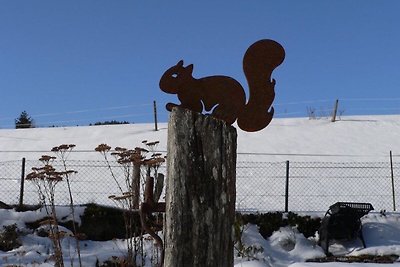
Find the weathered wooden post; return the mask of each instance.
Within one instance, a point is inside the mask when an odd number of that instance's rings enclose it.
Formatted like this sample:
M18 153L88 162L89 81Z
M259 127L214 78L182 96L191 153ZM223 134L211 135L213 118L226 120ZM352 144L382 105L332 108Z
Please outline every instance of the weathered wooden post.
M283 62L285 55L283 47L273 40L263 39L252 44L247 50L243 58L243 69L249 85L249 97L247 103L244 89L236 79L225 76L211 76L197 79L192 76L193 64L184 66L183 59L163 73L159 85L161 90L170 94L177 94L181 104L167 103L166 107L171 113L168 130L167 182L166 190L165 256L164 267L233 267L233 248L232 231L235 214L236 149L237 141L236 129L229 125L237 121L238 127L245 131L252 132L262 130L271 122L274 112L272 105L275 95L274 87L276 82L271 76L273 70ZM203 110L212 114L202 115Z
M233 266L233 248L232 231L235 215L236 148L237 140L236 129L220 120L185 109L175 107L171 113L168 130L168 144L166 206L165 248L165 266L170 267L221 266L228 267Z

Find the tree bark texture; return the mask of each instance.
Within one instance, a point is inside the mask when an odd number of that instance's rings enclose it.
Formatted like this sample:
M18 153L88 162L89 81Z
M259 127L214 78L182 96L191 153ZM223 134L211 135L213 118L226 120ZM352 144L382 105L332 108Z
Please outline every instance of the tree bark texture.
M233 240L232 235L235 216L236 180L236 156L237 136L236 129L222 121L188 110L180 108L174 108L171 114L168 129L168 142L166 200L165 255L165 267L207 267L233 267Z

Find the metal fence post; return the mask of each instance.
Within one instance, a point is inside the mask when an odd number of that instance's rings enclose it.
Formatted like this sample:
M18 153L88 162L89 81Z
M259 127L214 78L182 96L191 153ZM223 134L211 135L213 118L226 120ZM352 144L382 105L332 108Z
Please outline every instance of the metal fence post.
M337 113L338 105L339 100L337 99L335 102L335 104L332 117L331 122L335 122L336 121L336 117Z
M395 194L394 179L393 163L393 160L392 151L390 151L390 157L391 173L392 190L393 206L393 211L396 211Z
M153 101L154 116L155 130L156 131L158 131L158 127L157 116L157 110L156 101Z
M19 202L19 206L22 207L23 205L24 186L25 174L25 169L26 159L24 158L22 158L21 176L20 193Z
M286 178L285 195L285 212L288 212L288 208L289 192L289 162L287 159L286 164Z

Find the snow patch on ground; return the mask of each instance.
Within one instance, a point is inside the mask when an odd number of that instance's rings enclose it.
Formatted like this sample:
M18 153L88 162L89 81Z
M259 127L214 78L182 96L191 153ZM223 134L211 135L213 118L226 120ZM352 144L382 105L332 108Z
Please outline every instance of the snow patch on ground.
M245 246L254 246L257 248L262 248L262 252L256 253L253 258L248 258L236 259L235 267L238 266L242 266L243 260L249 260L258 261L258 263L263 263L259 266L283 267L295 262L324 256L323 249L316 245L316 241L307 239L293 227L282 227L271 235L266 241L261 235L260 236L257 225L245 225L245 229L242 240Z

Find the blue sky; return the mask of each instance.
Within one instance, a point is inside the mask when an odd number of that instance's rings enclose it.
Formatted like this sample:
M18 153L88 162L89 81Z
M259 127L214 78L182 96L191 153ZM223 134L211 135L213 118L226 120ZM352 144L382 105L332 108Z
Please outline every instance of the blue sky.
M243 1L149 1L107 0L59 1L45 0L37 1L20 0L16 1L0 1L0 82L1 94L0 117L0 128L12 128L15 120L24 109L32 116L38 126L55 125L85 125L99 121L116 119L139 123L152 121L152 101L157 100L160 121L167 121L168 115L163 106L168 102L177 102L176 96L163 93L157 85L164 71L181 59L187 64L194 64L193 76L197 78L213 75L226 75L235 78L247 89L247 85L242 69L242 57L248 46L259 39L274 39L283 45L286 51L286 60L272 75L277 80L275 106L276 117L307 117L307 108L312 108L322 114L333 107L335 99L339 99L339 109L344 115L363 114L400 114L400 78L399 74L400 56L400 2L395 0L375 1L366 0L330 1L311 0L305 1L265 0Z

